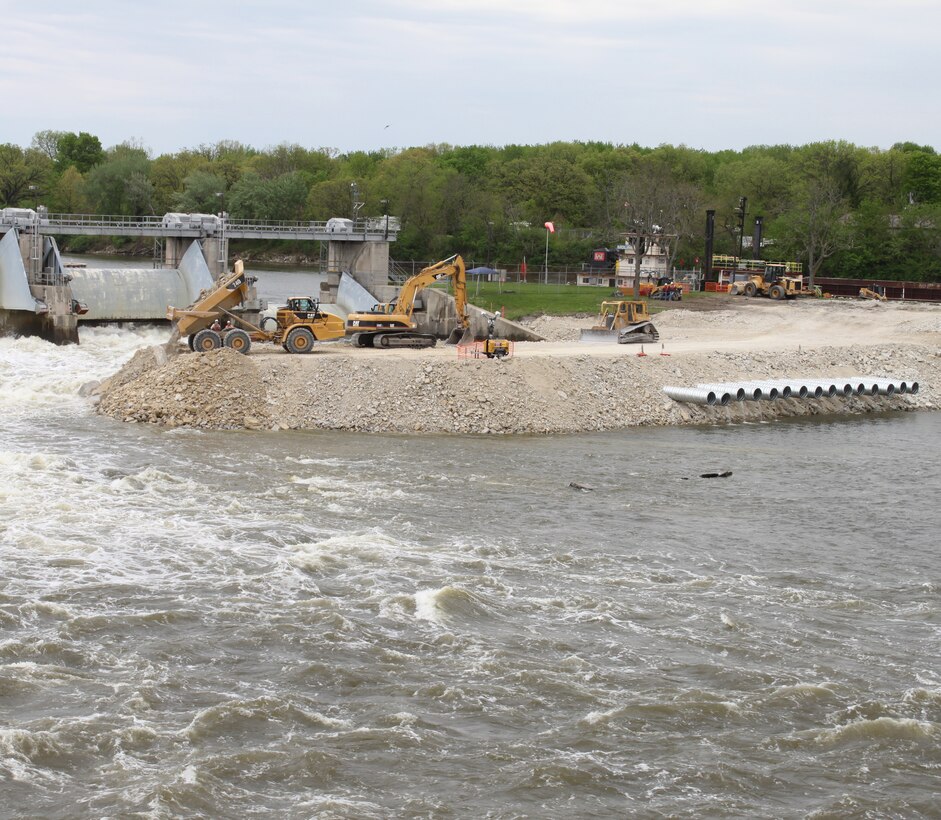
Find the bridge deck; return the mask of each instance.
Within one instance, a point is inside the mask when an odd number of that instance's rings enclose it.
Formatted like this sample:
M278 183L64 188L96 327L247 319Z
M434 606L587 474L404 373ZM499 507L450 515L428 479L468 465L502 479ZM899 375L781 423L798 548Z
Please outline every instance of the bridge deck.
M223 236L227 239L279 239L366 242L395 241L398 228L385 229L381 219L357 220L341 230L327 222L313 221L254 222L245 220L209 220L187 224L186 220L175 220L157 216L147 217L100 216L74 214L43 214L35 219L18 217L7 220L0 219L0 235L15 227L24 232L34 230L37 220L39 232L43 234L62 235L170 237L198 238Z

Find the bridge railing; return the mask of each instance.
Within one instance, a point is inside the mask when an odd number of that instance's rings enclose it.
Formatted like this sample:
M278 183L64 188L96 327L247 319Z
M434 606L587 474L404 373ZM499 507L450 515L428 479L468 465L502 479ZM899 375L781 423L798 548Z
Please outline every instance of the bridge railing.
M219 218L214 215L192 215L138 216L51 213L34 215L22 225L34 225L38 219L39 227L53 231L57 228L78 232L84 229L98 234L110 228L126 235L138 230L150 233L159 232L168 235L194 231L209 235L225 232L235 235L242 233L279 235L292 234L300 236L313 234L334 236L338 239L348 236L395 239L399 228L397 220L386 222L378 218L351 220L280 220L274 221Z
M49 213L40 220L41 226L58 227L72 227L76 228L87 227L91 228L112 227L125 229L144 228L148 229L159 228L163 226L163 217L153 216L94 215L86 214L67 214Z

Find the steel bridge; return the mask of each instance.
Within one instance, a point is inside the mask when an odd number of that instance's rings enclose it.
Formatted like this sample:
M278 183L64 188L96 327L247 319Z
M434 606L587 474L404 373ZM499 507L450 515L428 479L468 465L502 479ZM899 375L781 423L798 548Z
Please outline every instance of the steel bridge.
M400 227L399 218L386 215L378 217L350 219L337 217L323 221L269 221L231 220L227 214L169 213L159 216L106 216L83 214L49 213L45 207L0 209L0 236L15 228L24 239L23 254L32 274L40 272L43 236L69 235L153 237L155 267L177 267L190 245L197 241L214 277L227 270L229 241L234 239L316 241L321 242L321 264L328 271L336 274L331 281L331 288L339 284L339 271L348 271L365 287L373 291L389 282L389 245L396 240Z
M166 238L190 238L223 237L227 239L277 239L309 241L382 242L395 241L399 228L399 219L387 216L356 220L336 218L324 221L268 221L234 220L221 216L202 214L167 214L163 216L108 216L48 213L43 210L11 209L0 210L0 234L13 227L26 231L57 235L122 236Z

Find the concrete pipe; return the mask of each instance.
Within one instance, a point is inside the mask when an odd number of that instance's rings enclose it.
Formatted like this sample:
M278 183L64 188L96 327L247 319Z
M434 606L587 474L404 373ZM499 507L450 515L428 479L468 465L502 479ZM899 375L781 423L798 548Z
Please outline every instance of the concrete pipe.
M712 406L718 403L718 397L715 390L705 387L693 387L695 388L666 386L662 389L669 397L676 401L681 402L701 404L706 404Z
M919 382L913 380L908 386L908 393L913 395L918 393L920 388Z

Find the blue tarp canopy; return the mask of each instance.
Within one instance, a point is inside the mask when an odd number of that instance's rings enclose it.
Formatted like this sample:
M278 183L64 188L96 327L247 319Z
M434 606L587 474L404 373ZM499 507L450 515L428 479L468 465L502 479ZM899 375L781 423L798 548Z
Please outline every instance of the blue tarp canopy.
M467 275L478 276L484 276L497 273L497 271L493 269L488 267L483 266L481 267L476 267L465 271Z

